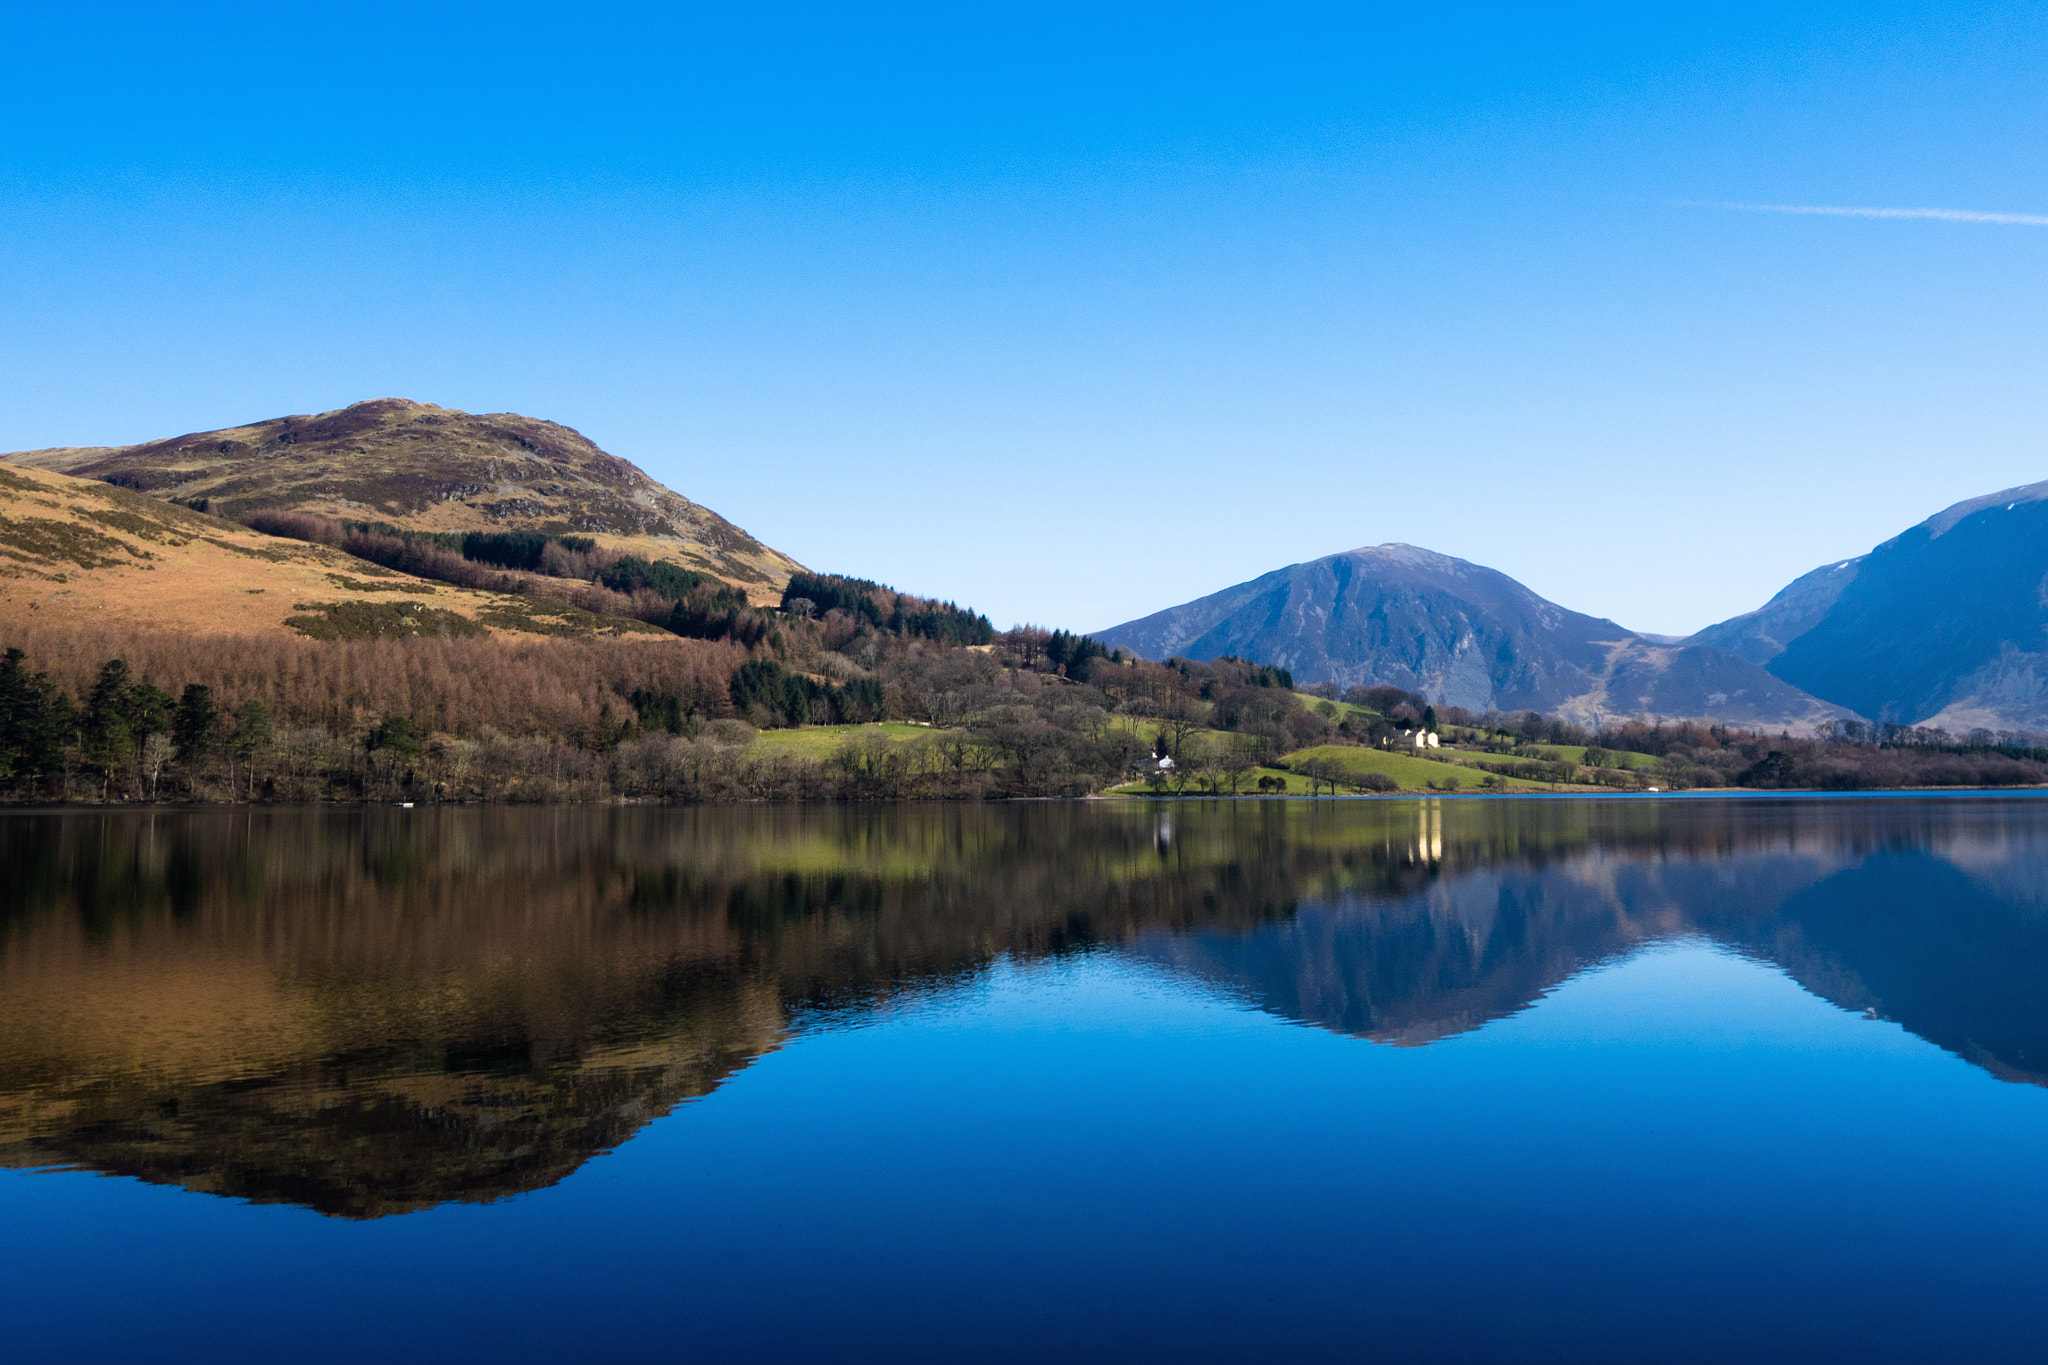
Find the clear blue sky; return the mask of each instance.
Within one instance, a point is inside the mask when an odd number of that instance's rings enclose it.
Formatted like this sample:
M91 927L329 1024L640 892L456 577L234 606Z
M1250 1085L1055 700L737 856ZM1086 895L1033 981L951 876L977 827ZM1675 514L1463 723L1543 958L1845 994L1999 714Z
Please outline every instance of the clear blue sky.
M1496 566L1558 602L1644 630L1682 632L1755 605L1800 571L1858 552L1957 499L2048 476L2048 225L1762 212L1725 203L2048 213L2048 6L1925 5L1645 7L1330 6L536 7L26 8L11 17L0 97L0 448L123 443L388 395L561 420L807 563L974 603L996 619L1098 629L1308 557L1399 539Z

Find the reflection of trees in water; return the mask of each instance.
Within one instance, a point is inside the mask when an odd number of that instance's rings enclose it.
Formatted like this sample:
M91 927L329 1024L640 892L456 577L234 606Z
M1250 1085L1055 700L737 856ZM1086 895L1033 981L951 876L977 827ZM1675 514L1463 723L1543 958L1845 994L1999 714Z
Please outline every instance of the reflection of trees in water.
M2012 803L1572 800L716 810L567 809L31 815L0 820L8 897L0 907L0 1161L78 1164L216 1192L364 1217L549 1185L682 1100L705 1094L817 1012L847 1012L970 977L1002 954L1030 958L1111 943L1238 991L1283 1014L1358 1035L1417 1044L1515 1011L1578 969L1661 935L1700 931L1776 960L1828 999L1886 1014L2003 1075L2032 1077L2048 1037L2027 981L2048 958L2038 827Z

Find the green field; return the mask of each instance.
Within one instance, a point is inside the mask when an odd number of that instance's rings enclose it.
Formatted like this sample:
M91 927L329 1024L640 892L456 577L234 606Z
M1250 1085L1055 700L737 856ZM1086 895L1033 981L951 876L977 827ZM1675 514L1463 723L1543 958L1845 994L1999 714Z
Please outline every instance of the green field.
M1422 792L1455 778L1461 791L1478 792L1488 777L1498 777L1494 790L1520 791L1583 790L1591 783L1555 784L1490 773L1462 765L1461 759L1521 769L1546 760L1443 748L1424 758L1409 750L1385 750L1352 745L1322 745L1298 750L1282 759L1292 771L1261 767L1241 782L1240 795L1259 795L1258 778L1281 778L1287 795L1309 795L1312 784L1298 769L1306 762L1322 761L1338 769L1348 781L1376 771L1393 779L1404 792ZM851 736L874 735L899 744L943 733L931 726L900 722L861 725L807 726L797 729L760 731L751 748L755 754L787 753L814 761L829 760ZM1638 771L1654 771L1658 761L1651 756L1612 750L1617 765ZM1582 763L1583 746L1543 745L1538 750L1555 753L1561 762ZM1149 782L1132 782L1109 789L1106 795L1143 796L1155 794ZM1150 743L1157 731L1157 722L1139 721L1134 726L1143 741ZM1347 713L1364 709L1305 697L1310 705L1329 705ZM1223 731L1194 731L1195 736L1210 740L1234 739Z
M1576 765L1583 765L1586 746L1555 744L1536 744L1528 747L1536 754L1554 754L1556 758L1521 757L1510 754L1486 754L1475 745L1469 748L1461 747L1455 752L1491 763L1518 765L1548 762L1564 762ZM1612 756L1607 766L1638 771L1655 771L1660 761L1651 755L1611 749L1607 752Z
M1375 718L1380 714L1368 708L1341 701L1326 700L1297 692L1297 698L1305 709L1327 714L1332 721L1339 723L1353 715ZM1330 708L1326 713L1323 708Z
M1476 747L1438 751L1452 753L1461 758L1519 769L1540 766L1545 760L1518 757L1511 754L1501 753L1488 753Z
M1271 791L1259 792L1258 785L1260 778L1279 779L1284 785L1284 794L1305 795L1310 794L1310 784L1307 778L1275 768L1260 767L1251 771L1241 783L1238 794L1253 796L1279 794ZM1106 789L1104 795L1149 797L1158 794L1148 781L1137 781ZM1192 785L1186 795L1202 795L1206 794L1193 789ZM1164 794L1171 794L1170 789Z
M806 726L801 728L763 731L758 734L749 752L756 753L784 752L815 760L823 760L833 755L849 737L869 734L878 735L893 741L903 741L941 733L933 727L903 722L885 722L877 724L852 725Z
M1296 771L1309 760L1325 762L1350 775L1359 776L1372 772L1385 773L1404 789L1423 790L1432 782L1441 783L1454 776L1465 790L1477 789L1490 774L1457 765L1446 757L1433 759L1420 758L1408 753L1353 746L1323 745L1300 750L1286 756L1285 761ZM1515 777L1499 777L1500 788L1511 790L1551 790L1551 784L1531 781Z
M1611 767L1624 767L1634 770L1647 771L1656 769L1660 761L1653 756L1629 751L1609 750ZM1584 764L1585 746L1563 745L1542 745L1536 747L1557 752L1562 760L1576 764Z
M1284 757L1291 771L1262 767L1250 774L1240 786L1239 795L1261 796L1257 784L1260 777L1279 778L1285 782L1285 795L1308 795L1314 785L1327 792L1328 784L1314 784L1298 770L1303 763L1321 760L1353 778L1377 771L1393 779L1404 792L1427 792L1431 782L1441 784L1455 777L1462 792L1490 790L1479 785L1492 774L1461 766L1444 759L1423 759L1404 753L1341 744L1306 747ZM1518 791L1584 790L1575 783L1568 787L1502 776L1491 790ZM1149 796L1157 793L1148 782L1133 782L1110 789L1106 794L1114 796ZM1182 795L1198 795L1192 787Z

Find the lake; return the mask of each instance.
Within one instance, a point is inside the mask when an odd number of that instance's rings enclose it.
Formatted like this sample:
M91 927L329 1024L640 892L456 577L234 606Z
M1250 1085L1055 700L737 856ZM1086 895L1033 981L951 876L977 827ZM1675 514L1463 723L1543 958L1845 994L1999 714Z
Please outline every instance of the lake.
M0 814L0 1316L11 1360L569 1360L2038 1361L2048 1357L2048 799L1961 794L1914 797L1359 800L819 808L237 809Z

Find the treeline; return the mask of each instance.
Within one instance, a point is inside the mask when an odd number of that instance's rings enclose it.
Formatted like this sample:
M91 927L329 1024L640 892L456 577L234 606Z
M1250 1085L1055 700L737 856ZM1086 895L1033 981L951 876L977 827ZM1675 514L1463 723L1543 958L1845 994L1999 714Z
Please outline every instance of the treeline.
M1240 673L1235 687L1208 681L1195 694L1210 702L1207 720L1215 729L1284 736L1295 747L1332 743L1409 750L1416 731L1435 732L1455 750L1427 750L1425 755L1496 777L1624 789L1858 790L2048 785L2048 739L2036 735L1979 731L1959 737L1934 728L1843 722L1806 736L1694 723L1658 724L1623 720L1592 728L1533 711L1476 713L1458 706L1434 706L1423 694L1394 686L1305 688L1302 694L1316 698L1306 712L1262 707L1257 694L1244 690ZM1230 746L1211 743L1199 759L1207 787L1234 791L1245 764L1231 759ZM1392 781L1371 773L1347 784L1362 790L1389 790ZM1437 787L1455 791L1463 784L1449 767ZM1318 702L1345 702L1322 713ZM1218 671L1233 662L1219 659L1209 667ZM1173 660L1166 666L1186 670L1186 660ZM1326 729L1315 737L1318 718Z
M914 597L873 581L834 574L794 573L782 596L782 610L806 617L830 619L835 612L856 628L863 623L876 631L957 646L989 645L996 633L986 617L951 602Z
M2029 744L1964 744L1938 731L1847 723L1805 736L1693 723L1657 724L1629 721L1588 728L1531 712L1475 714L1449 706L1442 711L1443 726L1468 749L1558 762L1558 746L1584 746L1583 764L1570 780L1593 780L1607 785L1697 789L1732 787L1761 790L1871 790L1928 787L2004 787L2048 784L2048 750ZM1630 764L1624 755L1640 755L1657 760L1649 766Z
M768 613L750 612L745 593L707 574L603 548L589 537L523 531L444 533L403 530L384 523L339 520L301 511L258 509L243 514L242 523L265 534L324 545L389 570L477 591L540 594L592 613L648 621L690 638L738 639L744 644L758 643L773 625Z
M666 799L1079 795L1125 780L1208 725L1232 729L1235 748L1253 762L1336 732L1258 666L1237 661L1152 663L1067 644L1086 638L1013 632L978 650L879 628L864 617L843 650L829 647L845 620L795 618L758 644L648 636L597 639L415 638L362 641L186 636L127 630L33 629L17 632L0 701L0 783L14 800L255 799L587 799L656 794ZM854 742L828 760L806 760L751 741L758 731L799 724L915 721L932 732L916 743ZM1030 668L1006 667L1002 654L1032 658Z
M1141 777L1189 793L1269 790L1282 763L1332 789L1389 786L1286 756L1319 745L1412 748L1416 730L1437 731L1446 747L1439 791L1457 788L1459 765L1486 775L1625 788L1840 788L2048 784L2048 751L1926 731L1840 727L1807 738L1701 725L1611 724L1596 730L1532 712L1476 714L1398 687L1294 689L1286 670L1242 659L1142 661L1065 630L985 631L986 618L862 580L809 574L784 612L748 606L738 590L680 568L568 545L560 553L604 557L591 590L643 597L702 614L704 633L585 639L419 637L361 641L189 636L116 629L19 629L0 668L0 791L13 800L253 799L258 800L853 799L1079 795ZM762 730L880 721L916 722L919 731L849 737L824 756L756 739ZM510 565L534 563L533 542L504 537L470 547Z
M577 578L591 577L589 558L598 552L597 542L589 537L522 530L491 532L428 532L403 529L386 522L332 518L309 512L277 508L258 508L240 514L240 523L265 534L315 543L357 554L352 545L363 545L382 555L392 553L393 544L421 555L438 554L505 569ZM209 498L188 502L204 511L213 505Z
M595 733L601 714L630 710L625 698L637 687L687 697L694 708L712 715L732 715L728 681L750 655L731 643L683 640L654 635L619 638L414 637L359 641L319 641L286 636L186 635L128 629L23 627L7 642L25 651L24 665L50 688L76 699L89 693L106 661L123 659L133 677L176 695L185 684L200 683L231 708L254 698L282 723L354 731L392 714L408 717L423 730L468 736L488 731L580 738Z
M594 614L624 617L659 625L684 638L733 642L750 649L762 644L788 619L817 619L835 647L865 632L927 640L948 645L987 645L996 635L986 617L960 606L901 593L877 582L839 575L794 574L778 609L755 608L745 590L702 572L600 546L590 537L523 531L444 533L404 530L381 522L345 521L301 511L258 509L242 515L243 524L266 534L325 545L390 570L478 591L542 594ZM1088 657L1086 648L1076 648L1072 663Z

